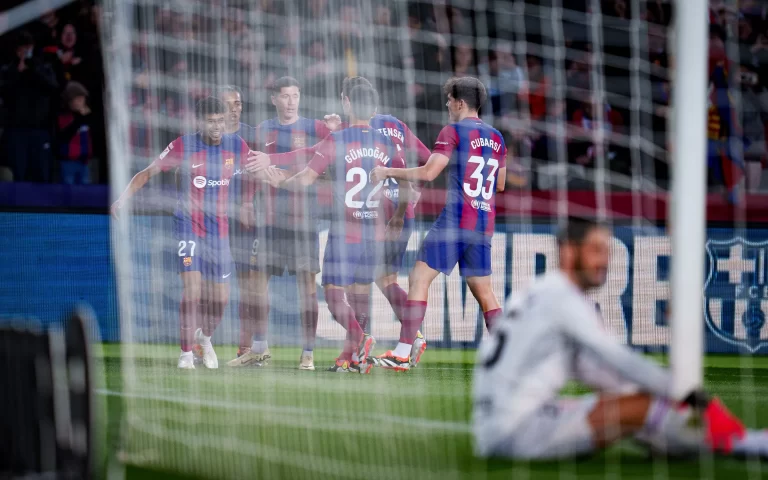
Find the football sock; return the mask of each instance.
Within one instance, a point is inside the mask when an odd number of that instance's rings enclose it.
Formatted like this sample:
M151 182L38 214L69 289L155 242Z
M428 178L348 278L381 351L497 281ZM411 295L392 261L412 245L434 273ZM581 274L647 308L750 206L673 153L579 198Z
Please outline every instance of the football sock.
M690 408L676 408L675 404L666 399L654 397L651 401L643 427L635 435L636 439L653 447L653 449L670 455L686 455L698 452L705 447L704 436L700 429L687 427L688 420L693 413Z
M733 441L731 453L738 456L757 456L760 452L764 452L768 443L768 430L746 430L743 437L735 439Z
M310 350L304 349L302 353L302 356L312 356L313 354L313 350Z
M211 338L213 338L211 336L207 336L204 334L203 333L201 340L200 345L204 347L208 347L212 346Z
M264 295L256 295L252 298L255 319L252 333L254 341L254 346L256 341L263 341L266 339L269 323L269 303L268 296ZM252 345L252 350L256 351L256 350Z
M202 330L204 335L209 337L212 336L216 329L223 319L224 312L227 302L225 301L217 301L209 301L206 309L205 310L205 316Z
M312 351L315 345L318 320L318 303L317 294L314 293L303 298L302 303L301 317L304 346L305 351Z
M252 305L250 300L246 300L243 294L240 299L239 306L240 329L239 338L239 348L246 348L250 346L256 320L254 316L255 310Z
M495 322L502 314L502 309L500 308L495 309L484 312L484 316L487 329L490 331Z
M407 293L396 283L392 283L384 288L382 292L390 304L399 322L402 322L404 310L407 300Z
M422 324L427 308L427 302L425 301L407 300L403 314L400 336L400 342L411 345L416 337L417 332Z
M268 344L266 340L254 340L251 345L251 348L252 352L260 354L265 352L268 348Z
M350 337L350 333L347 333L347 337L344 342L344 346L342 351L338 358L342 360L352 361L352 356L356 349L357 345Z
M180 336L181 350L184 352L190 352L194 343L194 333L197 327L197 318L199 310L198 302L198 298L189 298L183 294L180 304Z
M353 352L351 356L352 361L355 362L360 362L360 360L359 356L357 352Z
M341 289L329 288L325 288L325 297L330 311L334 318L349 334L349 339L354 342L355 347L360 341L364 334L356 318L353 310L346 299L345 291Z
M411 355L412 345L407 343L399 342L396 347L393 351L393 354L398 357L407 358Z
M370 308L370 294L368 293L361 294L357 293L347 295L350 300L350 304L354 310L355 316L363 331L368 331L369 316Z

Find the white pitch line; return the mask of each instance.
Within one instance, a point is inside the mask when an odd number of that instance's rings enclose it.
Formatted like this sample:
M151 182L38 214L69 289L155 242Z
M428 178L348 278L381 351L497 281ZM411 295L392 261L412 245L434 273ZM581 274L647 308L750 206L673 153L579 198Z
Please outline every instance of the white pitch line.
M326 410L307 407L298 407L229 402L218 400L203 400L186 397L181 398L164 395L150 395L135 393L127 393L105 389L95 389L97 395L151 400L189 405L251 411L259 411L267 413L281 413L299 415L305 415L309 413L326 416L333 413ZM409 417L378 413L364 413L360 415L365 419L373 419L388 422L397 423L408 426L457 433L467 433L471 431L469 425L463 423L428 419L420 417ZM345 416L350 414L345 412Z

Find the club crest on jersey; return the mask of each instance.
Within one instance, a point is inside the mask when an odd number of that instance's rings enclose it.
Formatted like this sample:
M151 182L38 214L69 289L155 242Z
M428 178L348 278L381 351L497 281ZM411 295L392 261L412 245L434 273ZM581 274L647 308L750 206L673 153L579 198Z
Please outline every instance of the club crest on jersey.
M705 320L712 333L727 343L745 348L753 353L768 344L768 326L766 322L766 313L768 309L768 274L767 270L768 250L768 241L752 242L740 237L729 240L709 240L706 245L706 257L707 275L703 291Z
M203 188L207 185L207 181L206 177L202 176L196 176L193 180L193 185L198 188Z
M190 267L192 264L192 257L185 257L183 260L183 265L186 267Z
M234 166L234 157L229 158L225 159L225 167L230 167L230 168Z
M294 134L292 139L292 143L293 149L304 148L306 145L306 139L305 135L301 134Z

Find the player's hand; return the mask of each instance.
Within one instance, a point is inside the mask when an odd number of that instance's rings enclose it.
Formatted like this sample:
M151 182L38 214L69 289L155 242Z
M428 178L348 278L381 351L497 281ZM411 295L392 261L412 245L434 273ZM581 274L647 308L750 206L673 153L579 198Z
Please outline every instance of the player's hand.
M396 215L391 218L387 224L386 231L386 237L388 241L393 241L397 240L400 236L402 232L404 224L404 218Z
M121 200L117 200L112 204L110 208L110 212L111 216L115 219L119 219L120 210L123 206L123 202Z
M387 179L388 177L388 173L389 169L385 167L380 167L376 166L370 173L370 178L372 183L378 183Z
M271 166L262 172L261 176L262 175L265 182L276 188L279 188L281 183L285 181L286 177L284 171L274 166Z
M247 202L241 205L240 216L240 220L242 224L246 227L250 228L255 225L255 216L254 207L252 202Z
M324 120L327 127L332 131L334 131L341 125L342 121L341 117L337 114L333 113L334 114L325 115Z
M249 151L245 168L248 173L254 174L259 172L265 169L271 165L270 159L269 155L262 152L254 151Z

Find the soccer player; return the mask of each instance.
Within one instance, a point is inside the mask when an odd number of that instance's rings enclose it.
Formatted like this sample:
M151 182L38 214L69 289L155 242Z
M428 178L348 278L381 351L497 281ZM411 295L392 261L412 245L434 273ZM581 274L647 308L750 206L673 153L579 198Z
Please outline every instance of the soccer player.
M631 437L661 453L672 455L692 454L706 449L723 453L766 456L768 452L768 436L766 432L747 431L717 400L712 401L703 391L696 391L682 399L673 397L669 372L617 342L603 328L593 304L586 299L585 293L604 284L610 259L610 232L600 224L573 218L559 235L559 269L538 278L527 291L508 300L505 313L478 351L473 388L473 428L476 454L483 457L498 456L519 459L558 459L587 454L606 447L624 437ZM570 379L592 386L596 393L575 397L560 396L559 392ZM703 420L704 429L692 427L696 418Z
M378 269L375 283L390 303L397 318L401 321L408 294L397 284L397 274L402 264L406 249L414 227L414 213L416 193L412 191L414 200L409 203L405 212L404 222L401 235L397 238L385 241L382 265ZM392 141L400 152L416 155L419 164L425 164L431 155L430 151L412 132L405 123L393 116L376 113L370 120L370 125ZM356 293L347 291L349 301L363 330L368 332L368 317L370 309L370 291ZM385 199L380 205L386 222L391 220L398 204L399 190L396 180L386 180L384 184L385 188ZM349 117L347 93L357 85L364 85L373 88L372 84L364 76L346 77L342 83L341 100L345 116ZM290 153L271 157L275 161L286 163L299 161L301 155L314 154L317 144L304 150L297 150ZM418 330L413 349L414 353L411 357L412 366L417 365L428 345ZM343 123L337 114L326 115L326 124L334 131L349 127L348 123Z
M381 260L378 253L386 236L396 238L400 235L408 202L408 193L402 194L401 201L386 228L379 206L383 181L371 182L370 173L376 165L388 165L394 168L403 168L405 164L401 154L392 142L368 124L376 111L379 96L371 86L359 85L351 89L345 100L345 109L350 115L350 127L332 134L318 145L310 162L303 170L280 185L283 188L294 190L309 187L326 169L330 177L333 194L331 225L323 260L322 279L326 301L333 316L348 332L344 348L330 371L342 373L353 372L368 373L372 365L361 361L368 357L375 343L373 337L364 333L348 300L347 293L357 294L368 292L375 278L375 270ZM405 180L401 185L405 193L410 187Z
M226 107L218 98L209 97L200 101L195 109L200 132L182 136L171 142L153 163L133 177L128 186L111 208L111 213L116 217L127 201L153 177L161 172L176 169L178 199L175 217L175 232L183 290L180 311L181 353L177 367L184 369L194 369L192 349L194 343L202 344L203 362L207 368L218 368L218 360L211 344L211 337L222 318L229 295L229 280L232 273L232 260L227 237L229 228L227 215L229 186L236 169L244 170L249 148L240 136L224 134ZM250 167L249 172L262 172L268 165L255 158ZM195 339L195 333L202 312L202 328ZM244 194L243 202L252 196L252 187L249 194ZM199 312L201 304L205 307Z
M318 318L316 275L319 271L319 238L316 222L316 193L314 188L295 192L273 188L265 185L261 190L262 206L256 236L252 245L251 266L254 271L251 293L255 320L253 327L248 332L249 324L241 322L240 344L236 358L229 362L230 367L265 365L271 357L266 337L269 319L268 281L271 275L282 275L286 271L296 275L304 345L300 360L299 368L303 370L314 370L313 354ZM293 77L283 77L276 80L271 87L271 100L278 114L275 118L262 122L257 128L258 150L268 154L282 153L315 144L331 133L322 121L304 118L299 115L300 95L300 85ZM307 156L300 163L305 165L311 156Z
M370 174L375 182L390 178L400 181L426 182L434 180L443 169L449 167L448 190L446 205L423 241L414 267L410 274L408 296L401 321L400 339L397 347L370 361L381 367L400 371L409 369L413 343L426 312L429 286L439 273L449 274L457 263L472 293L479 303L489 330L502 311L491 286L491 240L494 230L496 208L495 201L496 193L504 190L506 174L506 149L501 133L478 118L478 109L484 104L487 95L484 85L474 77L451 78L444 86L451 124L442 129L427 163L420 167L401 169L378 167Z

